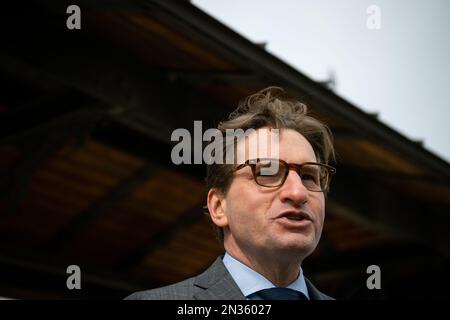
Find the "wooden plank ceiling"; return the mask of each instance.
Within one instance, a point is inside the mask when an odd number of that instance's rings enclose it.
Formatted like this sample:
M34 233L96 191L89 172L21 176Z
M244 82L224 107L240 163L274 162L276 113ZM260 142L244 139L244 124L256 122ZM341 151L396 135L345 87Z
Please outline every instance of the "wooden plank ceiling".
M145 8L134 2L114 1L114 10L106 10L97 2L84 13L83 34L74 36L58 26L65 11L62 4L50 6L44 1L34 1L34 9L44 17L42 45L29 47L19 40L25 27L6 19L19 34L5 39L12 44L1 52L4 61L0 66L0 117L4 116L0 150L0 168L2 175L0 206L0 240L2 251L0 262L4 267L20 265L24 272L55 276L48 281L65 283L63 270L66 262L77 263L97 280L95 289L85 291L80 297L92 298L105 296L122 297L132 290L171 283L199 273L222 252L208 219L201 211L207 191L203 182L204 166L178 167L170 163L170 130L180 125L189 126L203 114L206 123L215 125L234 108L239 100L261 88L278 83L268 75L256 74L251 61L246 64L219 50L220 45L187 31L168 13L155 7ZM393 194L395 208L403 208L399 197L408 198L411 206L439 206L436 212L449 212L450 189L448 180L392 148L384 141L365 135L364 127L356 128L344 119L322 107L319 101L305 92L297 91L296 95L303 94L317 116L327 122L335 133L338 162L337 190L332 189L322 241L306 269L324 290L338 297L374 297L373 293L351 284L364 274L366 265L380 263L392 274L392 287L421 275L420 263L438 258L439 264L430 268L439 272L448 259L440 258L448 245L440 247L418 241L410 229L398 233L382 226L385 215L379 212L366 217L364 207L340 197L342 186L353 186L349 190L357 196L370 199L374 190L382 194ZM23 276L11 272L11 277L0 284L0 296L22 298L70 297L74 295L61 288L49 289L36 281L19 285L11 278ZM87 115L91 121L85 126L61 123L62 116L87 105L94 105L88 111L97 110L101 116ZM409 277L398 281L396 265L414 261L418 267ZM88 66L101 65L102 60L108 68L122 72L121 77L102 75L100 69L89 70ZM138 87L133 85L138 77L152 79ZM69 61L76 67L68 72L60 66ZM167 129L158 136L150 123ZM136 73L125 71L130 64L137 66ZM148 92L156 99L146 101ZM420 226L422 221L404 223ZM122 59L120 64L113 64L115 58Z

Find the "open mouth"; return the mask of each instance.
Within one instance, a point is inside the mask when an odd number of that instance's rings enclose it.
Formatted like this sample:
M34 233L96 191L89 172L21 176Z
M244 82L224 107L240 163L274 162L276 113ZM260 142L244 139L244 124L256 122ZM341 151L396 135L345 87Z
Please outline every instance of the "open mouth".
M311 225L312 221L311 217L307 212L299 210L289 210L284 212L279 215L277 220L281 223L286 227L291 228L303 228L307 226Z
M286 216L287 219L297 221L301 221L305 219L305 218L298 216Z
M290 210L291 211L286 211L282 213L277 217L280 218L284 218L295 221L310 220L311 220L309 215L305 212L304 211Z

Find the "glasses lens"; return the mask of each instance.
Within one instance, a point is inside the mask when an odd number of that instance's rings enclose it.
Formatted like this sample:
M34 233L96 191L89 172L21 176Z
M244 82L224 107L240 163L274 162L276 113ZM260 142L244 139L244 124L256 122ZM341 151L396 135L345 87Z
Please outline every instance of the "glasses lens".
M306 164L302 166L299 174L301 178L303 184L308 190L313 191L324 191L327 187L328 173L326 168L320 165L316 164Z
M260 159L255 164L255 168L254 172L256 181L259 185L267 187L276 187L282 185L287 175L287 171L290 168L285 163L276 159ZM300 170L298 173L301 179L302 184L310 191L316 191L318 192L327 190L329 181L329 173L327 168L319 164L304 164L300 166Z
M287 169L283 163L277 160L273 159L261 159L256 163L255 170L255 174L256 182L261 185L269 187L280 186L283 182L285 174Z

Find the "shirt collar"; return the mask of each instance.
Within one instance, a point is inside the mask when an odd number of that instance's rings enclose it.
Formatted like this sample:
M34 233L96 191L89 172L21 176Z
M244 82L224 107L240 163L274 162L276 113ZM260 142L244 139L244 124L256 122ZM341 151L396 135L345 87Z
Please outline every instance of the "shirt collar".
M263 276L249 267L237 260L227 253L225 253L223 260L225 266L240 289L244 296L248 297L250 295L260 290L277 287ZM308 291L301 267L298 278L287 287L288 288L301 292L309 299Z

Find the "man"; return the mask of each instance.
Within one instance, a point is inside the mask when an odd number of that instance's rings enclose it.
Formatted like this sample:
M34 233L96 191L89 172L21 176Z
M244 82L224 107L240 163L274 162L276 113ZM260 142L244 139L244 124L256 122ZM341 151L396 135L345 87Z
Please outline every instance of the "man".
M336 171L327 163L335 158L331 133L327 127L317 120L307 115L307 107L287 96L283 89L270 87L249 97L230 116L229 120L218 125L223 134L228 129L252 130L235 144L225 143L223 160L231 152L235 152L236 158L233 163L214 163L207 168L207 207L212 221L217 228L219 237L223 242L226 254L219 258L202 274L166 287L134 293L126 299L252 299L323 300L332 299L315 288L303 274L301 264L315 249L321 236L325 212L325 197L328 190L331 176ZM260 138L268 134L272 139L276 133L277 140ZM249 146L257 146L257 157Z

